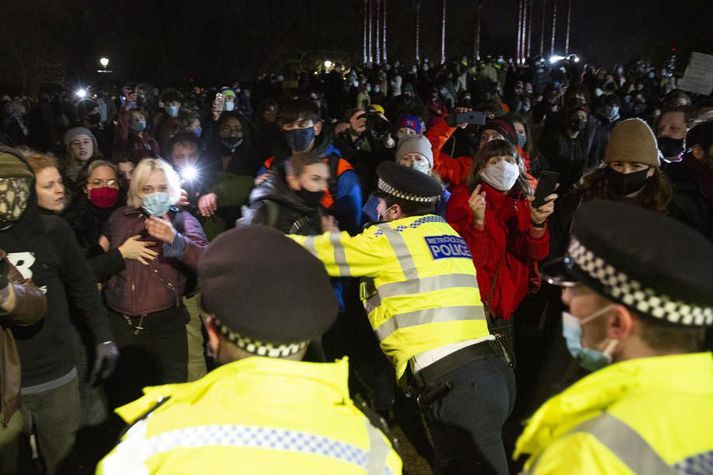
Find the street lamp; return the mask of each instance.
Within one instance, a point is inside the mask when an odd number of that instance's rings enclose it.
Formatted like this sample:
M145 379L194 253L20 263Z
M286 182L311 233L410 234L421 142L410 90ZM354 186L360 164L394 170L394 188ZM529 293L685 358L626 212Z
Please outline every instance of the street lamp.
M108 58L104 57L103 57L99 59L99 63L101 64L104 69L106 69L110 61Z

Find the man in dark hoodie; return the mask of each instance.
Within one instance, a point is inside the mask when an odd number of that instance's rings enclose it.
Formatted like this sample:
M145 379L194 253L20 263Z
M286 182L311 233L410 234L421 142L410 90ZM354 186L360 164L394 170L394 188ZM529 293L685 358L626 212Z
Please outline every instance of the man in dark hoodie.
M0 197L5 203L6 212L0 214L0 248L6 251L8 259L20 272L25 279L31 279L47 296L47 312L43 320L31 326L13 328L22 366L22 411L26 426L33 430L46 467L46 474L56 474L62 462L72 449L81 414L77 375L68 305L68 299L76 306L92 331L96 345L93 380L109 375L118 356L107 319L106 310L99 297L93 273L84 259L71 229L66 222L55 216L40 215L35 198L32 172L20 153L12 148L0 147L0 193Z

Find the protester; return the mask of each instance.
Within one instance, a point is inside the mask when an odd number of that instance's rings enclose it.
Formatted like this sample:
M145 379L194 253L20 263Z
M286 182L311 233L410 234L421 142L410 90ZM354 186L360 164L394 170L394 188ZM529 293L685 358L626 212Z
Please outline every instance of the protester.
M329 168L315 152L305 154L296 154L285 162L285 166L271 170L269 178L254 189L250 197L250 208L243 213L243 217L239 221L239 225L263 224L277 229L284 233L306 235L320 234L322 230L321 220L324 215L324 211L320 203L328 187L329 177Z
M35 175L35 190L37 198L37 203L42 213L53 214L60 214L64 210L67 203L67 192L63 183L63 179L59 172L57 160L53 156L30 152L25 154L26 159Z
M501 335L507 349L514 356L514 346L511 316L528 292L531 278L537 275L537 263L547 256L549 249L549 235L547 227L547 217L553 212L556 193L548 196L539 208L532 207L533 192L525 176L524 164L512 145L507 140L492 140L476 154L467 184L455 187L447 208L446 219L465 240L472 254L477 273L478 286L487 309L491 332Z
M7 252L8 259L20 272L25 279L30 279L47 295L47 311L42 321L30 326L13 328L22 367L21 389L23 418L25 422L24 432L28 437L33 434L48 474L59 473L61 463L72 450L81 419L81 411L75 351L68 304L74 305L91 332L94 351L91 378L96 383L111 374L118 354L106 316L106 310L99 297L91 270L84 260L71 228L57 216L40 215L32 185L33 175L23 156L16 150L4 147L0 151L0 178L5 182L0 194L6 206L1 217L0 248ZM30 460L24 460L20 466L27 466Z
M187 381L187 347L186 324L189 318L182 301L186 288L186 275L183 265L194 270L206 241L201 226L190 214L173 207L180 197L180 183L178 175L165 161L158 159L144 159L137 167L129 188L126 206L116 209L104 226L99 243L106 252L123 244L134 235L150 243L148 247L156 256L155 260L133 259L125 261L126 268L109 280L105 285L104 294L110 313L110 320L123 355L116 373L110 382L110 395L114 404L128 401L140 394L140 390L143 386Z

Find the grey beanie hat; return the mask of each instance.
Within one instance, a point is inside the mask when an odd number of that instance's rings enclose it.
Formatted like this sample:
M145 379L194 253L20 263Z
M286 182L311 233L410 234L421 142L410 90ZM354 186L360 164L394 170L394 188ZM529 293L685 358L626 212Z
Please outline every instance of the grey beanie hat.
M85 135L89 136L92 140L94 147L95 155L98 151L98 146L96 138L92 132L88 128L84 127L75 127L68 130L67 131L64 136L64 142L65 146L69 146L70 143L79 135Z
M434 163L432 148L430 141L424 135L412 135L410 136L406 136L399 140L396 152L396 159L400 158L409 153L417 153L425 157L429 163L432 170Z

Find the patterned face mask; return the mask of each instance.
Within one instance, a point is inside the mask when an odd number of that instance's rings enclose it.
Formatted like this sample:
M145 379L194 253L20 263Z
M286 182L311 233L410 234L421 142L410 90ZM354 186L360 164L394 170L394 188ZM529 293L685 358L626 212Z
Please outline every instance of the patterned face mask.
M0 178L0 228L4 229L12 225L20 218L26 209L31 189L31 179L27 178L19 178L13 177L11 178Z

